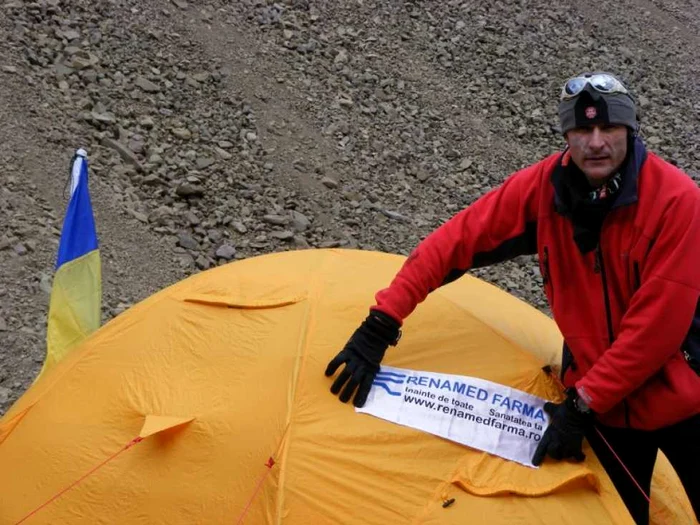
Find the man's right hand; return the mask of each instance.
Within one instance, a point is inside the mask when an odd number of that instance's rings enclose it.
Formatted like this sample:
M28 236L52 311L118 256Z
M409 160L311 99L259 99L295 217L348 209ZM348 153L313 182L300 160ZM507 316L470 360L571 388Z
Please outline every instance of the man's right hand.
M332 376L341 364L345 366L332 385L330 390L335 396L340 392L339 399L345 403L352 397L356 389L353 405L361 408L365 403L374 379L380 368L380 364L389 345L396 346L400 337L400 324L391 317L379 311L371 311L368 316L354 333L344 347L329 363L325 372L325 376Z

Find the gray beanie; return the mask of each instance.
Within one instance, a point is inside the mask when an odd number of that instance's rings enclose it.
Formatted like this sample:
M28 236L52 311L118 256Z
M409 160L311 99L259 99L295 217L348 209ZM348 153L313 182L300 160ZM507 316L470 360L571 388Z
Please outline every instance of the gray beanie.
M562 135L570 130L582 126L597 124L614 124L628 126L635 134L638 130L639 124L635 103L632 98L626 94L618 93L610 94L598 92L588 84L576 97L560 101L558 110Z

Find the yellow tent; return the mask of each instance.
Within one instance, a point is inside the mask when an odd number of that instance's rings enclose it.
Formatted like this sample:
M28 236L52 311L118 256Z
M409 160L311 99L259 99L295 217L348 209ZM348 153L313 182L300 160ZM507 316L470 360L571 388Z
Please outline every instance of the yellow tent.
M388 283L404 259L398 256L351 250L310 250L272 254L234 263L195 275L150 297L102 327L52 370L40 378L0 421L0 524L212 524L235 523L258 524L497 524L567 523L624 524L632 521L590 449L583 465L548 461L539 469L525 467L432 435L354 411L328 392L332 381L323 375L324 368L364 317L376 291ZM407 320L400 345L387 353L386 365L478 377L553 399L559 390L541 366L558 361L561 338L552 321L526 304L476 278L467 276L433 293ZM692 511L673 471L662 458L655 473L652 509L655 523L692 523Z

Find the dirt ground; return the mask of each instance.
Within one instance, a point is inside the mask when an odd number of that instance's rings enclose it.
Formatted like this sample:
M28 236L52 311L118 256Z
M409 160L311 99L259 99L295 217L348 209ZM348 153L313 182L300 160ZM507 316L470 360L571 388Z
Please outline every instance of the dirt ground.
M603 69L618 73L630 84L642 113L643 136L650 148L694 176L699 172L698 0L650 0L521 2L345 0L336 2L278 1L45 1L4 0L0 5L0 369L0 416L26 390L41 366L45 352L46 317L54 262L65 208L69 162L76 147L87 148L90 158L90 187L102 255L105 322L152 293L191 274L238 259L281 250L339 246L407 254L423 236L513 172L564 146L557 129L556 102L562 81L581 70ZM536 260L526 257L475 273L547 312Z

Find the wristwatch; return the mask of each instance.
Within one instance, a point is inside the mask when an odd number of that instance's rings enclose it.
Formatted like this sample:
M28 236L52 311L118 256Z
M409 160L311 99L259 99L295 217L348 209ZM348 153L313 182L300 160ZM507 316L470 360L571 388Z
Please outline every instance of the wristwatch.
M577 395L574 399L574 405L577 410L581 413L583 414L587 414L591 412L591 410L589 406L584 402L582 398Z

